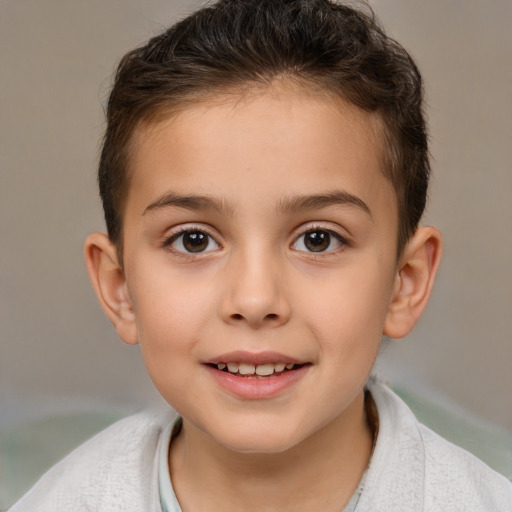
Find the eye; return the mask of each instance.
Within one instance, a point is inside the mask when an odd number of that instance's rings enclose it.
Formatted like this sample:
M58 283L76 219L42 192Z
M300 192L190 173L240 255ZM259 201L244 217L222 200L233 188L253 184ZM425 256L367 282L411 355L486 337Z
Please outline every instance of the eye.
M203 231L202 230L191 230L181 231L179 234L173 235L165 245L171 247L178 252L187 253L202 253L212 251L218 248L219 246L215 240L210 235Z
M346 244L346 240L339 235L331 231L323 229L314 229L307 231L297 238L292 246L295 250L307 252L313 252L317 253L324 252L331 252L341 247Z

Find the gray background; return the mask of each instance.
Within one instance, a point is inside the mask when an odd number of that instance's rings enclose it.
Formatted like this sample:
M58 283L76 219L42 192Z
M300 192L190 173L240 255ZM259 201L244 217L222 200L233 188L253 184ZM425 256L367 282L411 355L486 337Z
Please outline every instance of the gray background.
M7 412L17 403L41 403L51 398L77 404L91 399L139 405L156 398L143 367L138 349L122 344L101 312L88 281L82 255L82 243L88 232L104 228L96 191L95 170L103 122L102 107L116 62L125 52L166 27L175 16L188 12L200 2L159 0L0 0L0 241L0 403ZM432 301L417 329L405 340L394 342L384 353L379 372L391 380L443 394L477 415L512 429L512 200L512 100L512 2L508 0L374 0L372 4L386 27L415 57L426 79L434 174L426 222L439 226L445 237L446 253Z

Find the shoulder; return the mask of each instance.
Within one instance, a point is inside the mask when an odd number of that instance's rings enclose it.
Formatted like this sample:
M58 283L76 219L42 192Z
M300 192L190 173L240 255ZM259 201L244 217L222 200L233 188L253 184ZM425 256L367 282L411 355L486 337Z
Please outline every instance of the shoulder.
M471 506L472 511L485 511L492 510L498 512L512 511L512 483L503 476L496 472L476 457L463 449L445 440L425 426L418 423L418 428L424 448L425 458L425 501L428 510L440 510L441 505L448 510L468 510L467 506Z
M442 438L426 427L419 423L407 405L392 391L381 383L373 381L368 385L377 406L379 418L379 433L367 479L368 488L365 500L369 506L368 510L383 511L460 512L503 512L512 510L512 483L469 453Z
M80 446L47 472L23 498L10 508L11 512L31 511L42 512L62 510L87 511L91 510L114 511L132 511L142 510L156 498L158 490L157 482L156 455L162 432L176 415L171 411L145 411L118 421Z

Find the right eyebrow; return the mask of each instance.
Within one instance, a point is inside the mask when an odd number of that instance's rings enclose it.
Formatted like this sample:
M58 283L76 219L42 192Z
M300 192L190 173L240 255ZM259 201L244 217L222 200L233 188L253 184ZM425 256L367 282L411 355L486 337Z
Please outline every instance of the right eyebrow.
M168 192L146 207L142 215L152 211L173 207L181 208L189 210L202 211L213 210L219 212L219 213L224 212L232 213L232 209L228 206L226 202L221 199L214 196L206 195L181 195L174 192Z

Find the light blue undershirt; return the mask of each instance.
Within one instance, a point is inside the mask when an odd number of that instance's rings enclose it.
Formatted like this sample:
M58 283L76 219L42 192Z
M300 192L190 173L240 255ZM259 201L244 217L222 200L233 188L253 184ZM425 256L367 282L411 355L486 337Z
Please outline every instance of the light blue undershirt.
M173 488L170 476L168 458L170 443L172 440L173 432L179 431L181 423L181 417L178 416L166 429L162 435L162 439L160 445L158 472L160 499L163 512L182 512L182 511Z
M172 439L181 429L181 417L177 417L166 429L162 436L162 441L160 445L158 479L159 477L159 485L160 499L163 512L182 512L172 485L169 471L168 456L170 443ZM355 512L357 504L362 493L367 471L365 471L358 487L347 505L342 512Z

